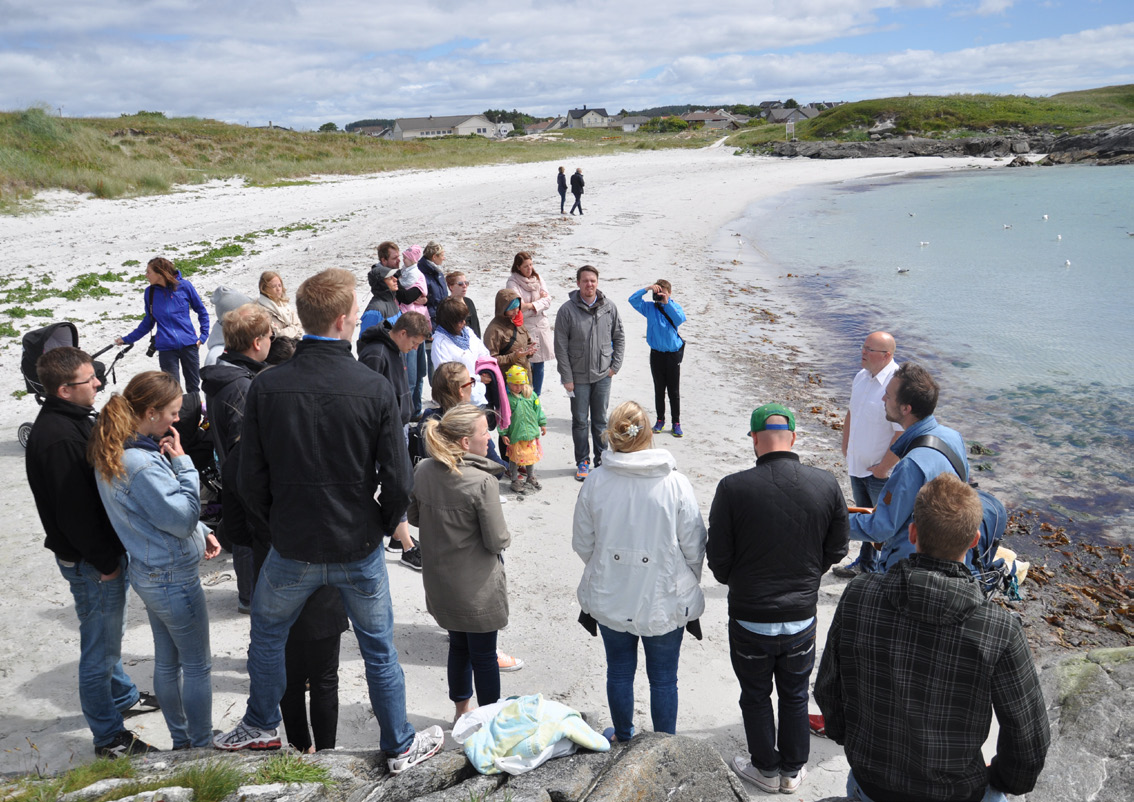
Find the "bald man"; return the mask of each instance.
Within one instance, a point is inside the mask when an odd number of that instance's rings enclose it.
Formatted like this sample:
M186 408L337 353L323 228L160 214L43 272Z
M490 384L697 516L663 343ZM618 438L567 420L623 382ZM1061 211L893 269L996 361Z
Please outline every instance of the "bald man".
M753 468L724 477L719 484L711 507L706 556L716 580L728 586L729 635L732 664L741 688L740 704L749 755L734 757L730 766L742 778L769 793L796 793L806 774L810 740L807 715L809 678L814 667L817 599L821 576L846 555L848 546L848 517L844 497L833 474L801 463L794 451L796 421L792 410L779 404L766 404L752 412L749 429L757 461ZM779 720L777 729L771 699L773 679L778 697Z
M903 432L901 424L888 421L882 399L888 383L899 366L893 358L896 346L895 340L889 332L879 331L867 335L861 350L861 369L853 380L850 402L842 432L842 451L847 460L854 505L873 508L883 486L898 458L889 448ZM871 573L879 570L877 551L871 543L863 541L857 558L848 565L836 566L831 572L836 576L849 579L861 573Z

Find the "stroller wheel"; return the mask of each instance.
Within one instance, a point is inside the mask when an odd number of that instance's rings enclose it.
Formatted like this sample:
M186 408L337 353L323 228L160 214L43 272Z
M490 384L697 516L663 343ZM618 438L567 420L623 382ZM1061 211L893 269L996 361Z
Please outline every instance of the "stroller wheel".
M21 446L26 449L32 428L33 424L29 422L25 422L20 424L18 431L18 440Z

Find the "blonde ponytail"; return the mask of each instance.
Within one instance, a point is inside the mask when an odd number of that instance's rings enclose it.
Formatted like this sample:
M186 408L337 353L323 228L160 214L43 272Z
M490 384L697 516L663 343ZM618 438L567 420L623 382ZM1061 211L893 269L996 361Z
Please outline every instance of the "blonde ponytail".
M461 447L460 442L462 438L474 436L476 423L486 417L486 412L471 404L463 403L451 408L439 419L432 419L425 424L423 435L427 450L431 457L446 466L450 472L460 474L459 465L467 452Z
M170 374L159 371L146 371L135 376L128 384L122 394L113 394L100 413L88 444L88 460L107 482L124 476L123 459L126 442L137 432L143 415L150 409L163 409L182 395L180 383Z

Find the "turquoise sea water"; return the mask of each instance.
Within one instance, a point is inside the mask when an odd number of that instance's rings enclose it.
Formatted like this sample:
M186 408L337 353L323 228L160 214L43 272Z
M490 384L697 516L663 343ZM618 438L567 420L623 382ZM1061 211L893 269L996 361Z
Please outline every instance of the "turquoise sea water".
M798 280L774 281L768 286L787 287L801 322L815 328L816 355L827 386L850 388L863 336L876 328L892 331L899 343L898 361L915 359L927 365L943 387L937 417L967 438L997 450L981 482L1014 506L1033 508L1099 541L1134 543L1134 235L1134 167L1069 167L970 171L899 178L869 179L797 191L750 210L737 229L753 244L759 276L800 275Z

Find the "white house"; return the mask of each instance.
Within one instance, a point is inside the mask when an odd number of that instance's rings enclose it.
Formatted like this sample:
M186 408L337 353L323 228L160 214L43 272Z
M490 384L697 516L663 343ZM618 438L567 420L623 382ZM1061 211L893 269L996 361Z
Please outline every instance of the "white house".
M635 132L643 125L649 122L649 118L644 116L628 116L620 120L621 130L625 132Z
M499 138L507 137L514 129L514 125L509 122L501 122L495 124L495 136Z
M454 135L479 135L490 138L496 135L496 125L481 114L417 118L396 119L393 129L392 139L403 140Z

